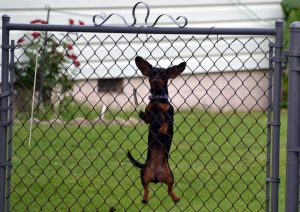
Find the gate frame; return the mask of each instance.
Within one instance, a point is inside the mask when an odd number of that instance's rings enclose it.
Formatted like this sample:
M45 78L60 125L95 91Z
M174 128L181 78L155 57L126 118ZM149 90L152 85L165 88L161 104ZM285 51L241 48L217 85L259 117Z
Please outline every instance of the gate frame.
M6 26L9 23L10 17L4 15L2 18L2 57L1 78L1 82L0 105L1 118L0 123L0 212L5 212L5 207L8 212L9 208L4 206L6 205L6 189L7 179L6 181L7 173L7 166L8 168L7 159L7 153L8 131L8 113L9 109L8 100L10 95L9 88L9 35L9 31Z
M272 134L271 143L271 147L272 175L266 177L266 184L271 182L271 211L278 212L279 175L279 150L280 132L281 82L282 64L283 60L282 54L283 32L283 21L276 21L275 28L217 28L213 27L209 28L170 27L143 27L129 26L125 27L115 26L87 26L65 25L23 24L13 23L9 23L10 17L5 14L2 18L2 75L1 92L0 96L1 104L0 141L0 212L9 211L9 197L10 191L6 189L9 187L7 182L10 175L8 167L10 160L8 150L8 143L11 145L8 141L9 125L8 121L9 107L9 49L14 47L9 45L9 33L14 30L23 31L41 31L72 32L109 33L164 34L176 34L219 35L265 35L274 36L275 42L275 54L273 58L274 66L274 87L269 88L274 90L273 95L273 104L269 105L273 110L273 121L267 120L272 129ZM269 199L266 197L266 210L269 210ZM269 161L267 161L266 166L269 166ZM267 196L268 194L266 189Z

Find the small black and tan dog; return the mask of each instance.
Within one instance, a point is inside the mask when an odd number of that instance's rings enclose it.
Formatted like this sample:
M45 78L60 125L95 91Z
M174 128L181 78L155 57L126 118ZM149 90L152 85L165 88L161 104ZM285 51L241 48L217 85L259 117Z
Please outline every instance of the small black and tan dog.
M149 124L148 141L148 149L146 162L143 164L134 159L130 152L128 151L128 157L134 166L141 168L141 179L144 189L144 193L142 201L144 203L148 203L149 191L149 183L152 182L156 183L159 182L167 184L168 188L168 193L174 202L178 202L180 199L173 191L174 178L168 163L169 155L173 134L173 123L174 109L172 105L170 104L168 94L168 78L174 78L184 71L186 64L185 62L180 63L179 65L170 67L166 69L153 67L149 62L138 56L135 59L135 63L144 76L149 77L151 95L149 97L150 102L146 107L145 112L140 112L139 116L144 121Z

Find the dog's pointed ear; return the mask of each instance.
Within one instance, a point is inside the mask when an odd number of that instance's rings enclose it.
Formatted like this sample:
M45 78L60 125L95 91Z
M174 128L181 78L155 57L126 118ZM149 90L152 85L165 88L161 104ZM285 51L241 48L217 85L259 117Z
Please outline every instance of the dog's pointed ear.
M148 76L151 69L153 68L152 65L141 57L139 56L138 55L135 59L136 66L137 66L144 76Z
M176 77L183 72L186 66L186 64L187 63L183 62L178 65L170 67L167 69L169 78L174 78Z

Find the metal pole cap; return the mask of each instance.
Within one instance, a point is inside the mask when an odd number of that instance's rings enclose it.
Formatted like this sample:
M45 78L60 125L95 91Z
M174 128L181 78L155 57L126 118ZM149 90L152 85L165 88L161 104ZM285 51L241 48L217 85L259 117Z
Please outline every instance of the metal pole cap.
M290 25L291 30L292 29L300 29L300 22L298 21L294 22Z
M3 15L2 18L3 21L9 21L10 20L10 16L7 15Z

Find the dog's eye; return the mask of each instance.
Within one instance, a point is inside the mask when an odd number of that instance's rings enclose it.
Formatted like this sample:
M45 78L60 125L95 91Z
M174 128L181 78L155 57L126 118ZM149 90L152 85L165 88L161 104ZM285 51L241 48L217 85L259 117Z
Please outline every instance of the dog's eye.
M163 78L161 79L168 79L168 76L166 72L164 72L161 77Z

